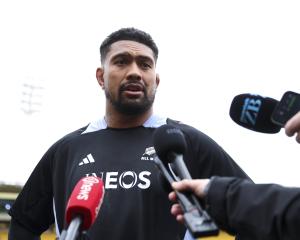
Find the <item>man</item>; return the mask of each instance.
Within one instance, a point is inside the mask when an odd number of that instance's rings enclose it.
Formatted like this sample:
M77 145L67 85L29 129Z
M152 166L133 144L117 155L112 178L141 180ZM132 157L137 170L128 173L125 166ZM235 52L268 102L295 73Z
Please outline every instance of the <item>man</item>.
M192 176L206 178L213 175L230 176L248 178L226 152L211 139L201 132L191 127L170 119L158 116L153 113L153 104L155 93L160 81L156 68L158 49L150 35L142 31L132 28L125 28L114 32L104 40L100 48L102 67L97 69L96 77L106 96L106 109L104 118L65 136L53 145L46 153L36 167L18 197L10 212L12 219L9 236L13 240L24 239L38 239L39 235L55 221L58 236L65 227L64 220L67 201L75 185L82 177L92 175L101 177L105 183L105 194L98 218L87 233L88 239L121 239L142 240L146 239L165 240L183 239L185 228L175 220L169 212L170 204L167 197L167 193L161 183L161 175L152 161L155 154L153 146L152 134L156 128L164 124L171 124L181 129L186 137L188 145L187 152L184 157Z
M214 177L210 180L206 179L184 180L173 184L173 188L178 191L192 191L200 198L204 198L206 203L207 209L211 216L218 224L222 228L230 233L237 234L245 239L266 240L282 240L286 239L293 240L299 239L300 235L300 188L289 188L274 184L255 184L244 179L229 177ZM285 126L285 131L288 136L292 136L296 134L296 141L300 144L300 112L299 112L289 120ZM171 209L171 212L179 222L183 221L182 211L178 204L174 204ZM169 194L170 200L174 201L176 197L174 192Z

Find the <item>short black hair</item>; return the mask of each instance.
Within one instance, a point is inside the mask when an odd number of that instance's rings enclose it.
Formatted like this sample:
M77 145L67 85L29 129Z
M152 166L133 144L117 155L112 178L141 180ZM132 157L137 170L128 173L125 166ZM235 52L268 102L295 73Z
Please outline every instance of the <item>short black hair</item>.
M101 63L103 63L109 51L112 44L118 41L125 40L135 41L136 42L141 43L149 47L153 52L155 61L157 61L158 55L158 48L156 44L152 38L151 35L145 32L135 28L122 28L110 34L102 43L100 47Z

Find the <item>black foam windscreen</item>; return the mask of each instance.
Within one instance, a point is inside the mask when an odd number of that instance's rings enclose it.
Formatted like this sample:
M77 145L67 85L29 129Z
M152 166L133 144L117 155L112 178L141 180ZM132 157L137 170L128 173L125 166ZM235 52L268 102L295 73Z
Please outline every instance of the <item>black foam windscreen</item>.
M167 124L161 126L154 131L153 137L154 147L157 154L160 159L165 163L169 161L168 155L171 153L184 154L186 150L186 143L184 135L181 130L173 126Z
M263 97L259 95L247 94L241 94L234 97L231 104L230 111L230 116L234 122L235 122L239 125L251 130L263 133L277 133L280 131L281 127L275 124L271 120L271 116L275 108L278 103L278 101L272 98L267 97Z

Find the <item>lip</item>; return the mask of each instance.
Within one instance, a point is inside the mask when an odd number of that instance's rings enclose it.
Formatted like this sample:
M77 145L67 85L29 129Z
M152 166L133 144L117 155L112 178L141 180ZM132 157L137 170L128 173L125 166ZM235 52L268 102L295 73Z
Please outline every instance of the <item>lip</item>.
M144 94L144 86L138 83L130 83L126 84L121 87L121 91L128 97L134 97L134 98L138 97L143 94Z
M126 91L139 92L143 91L144 89L143 85L135 83L131 83L124 85L122 88L122 90Z

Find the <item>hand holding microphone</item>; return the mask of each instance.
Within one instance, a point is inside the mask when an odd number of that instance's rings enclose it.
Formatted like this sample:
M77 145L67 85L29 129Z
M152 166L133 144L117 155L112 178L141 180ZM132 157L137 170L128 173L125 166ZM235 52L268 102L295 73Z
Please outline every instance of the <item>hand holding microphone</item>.
M209 184L210 180L211 179L191 179L193 180L188 179L184 179L184 180L178 182L174 182L172 183L172 187L175 191L186 192L193 192L196 196L200 198L204 198L206 195L206 190ZM183 217L183 211L180 205L181 204L173 204L171 209L171 213L175 216L177 221L182 222L183 222L184 218ZM172 202L177 200L176 194L174 191L169 194L169 198Z
M285 126L284 125L286 135L290 137L294 136L295 133L296 135L296 140L299 144L300 142L300 112L299 112L295 115L289 120L288 121Z
M96 219L101 205L103 200L104 192L104 187L102 179L97 177L90 176L82 178L76 185L69 199L66 210L66 222L68 227L67 231L64 230L61 235L60 240L71 240L75 239L79 236L82 231L89 229Z
M154 147L158 156L154 160L154 162L170 184L185 179L192 179L190 174L183 160L183 156L186 150L186 142L183 134L180 129L178 129L170 125L164 125L158 128L157 128L154 134ZM204 209L203 210L196 196L191 192L182 192L175 190L176 198L180 204L183 214L183 221L189 230L191 234L195 237L218 235L219 231L216 225Z

